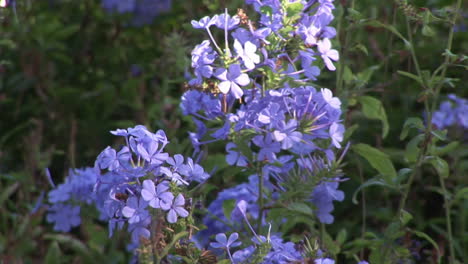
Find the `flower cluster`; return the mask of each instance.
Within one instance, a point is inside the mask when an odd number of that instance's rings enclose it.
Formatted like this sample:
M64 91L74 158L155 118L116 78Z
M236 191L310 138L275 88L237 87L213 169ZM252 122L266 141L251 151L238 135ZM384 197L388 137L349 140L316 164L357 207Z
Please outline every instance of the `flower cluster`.
M80 169L70 170L69 174L64 183L57 186L54 190L50 191L48 195L49 201L52 205L49 209L49 213L46 218L48 222L54 223L54 229L58 231L67 232L73 227L80 225L81 221L80 214L80 207L78 202L90 204L96 201L97 194L93 192L93 188L96 183L98 175L94 169L90 168Z
M108 147L97 157L94 168L74 171L68 179L56 189L49 193L49 202L54 204L50 209L48 220L55 223L55 229L59 231L69 231L71 227L80 225L79 215L80 207L73 204L79 201L89 203L94 203L101 212L102 218L109 221L110 236L115 228L122 228L127 222L129 231L132 235L133 247L138 246L141 237L150 238L149 226L152 220L152 215L165 215L165 221L170 224L176 223L179 218L185 218L189 216L189 209L184 192L192 182L201 183L207 180L210 175L199 165L190 158L185 158L179 154L172 156L164 152L164 148L169 142L164 132L160 130L155 133L148 131L146 127L140 125L133 128L115 130L110 133L124 138L126 144L118 150ZM107 172L101 174L102 169Z
M438 111L434 112L432 122L437 128L442 129L456 125L468 130L468 99L460 98L453 94L448 95L449 100L442 102Z
M171 7L171 0L102 0L102 6L107 12L112 13L116 12L121 14L126 13L132 14L132 25L140 26L152 23L155 17L162 13L167 12Z
M288 202L283 194L299 185L300 198L310 202L318 221L329 224L333 222L333 201L343 201L344 193L338 190L341 175L333 165L336 160L336 151L341 148L344 137L344 127L341 123L341 101L333 95L331 90L324 88L318 90L310 85L319 76L322 69L335 70L333 62L339 59L338 52L331 47L331 40L337 33L329 24L333 19L332 11L334 7L331 0L319 1L285 1L273 0L257 1L245 0L258 13L259 21L251 21L242 9L233 17L228 12L192 22L193 28L204 30L209 38L193 48L192 56L193 77L188 80L189 89L182 97L181 107L184 114L191 116L197 128L190 136L193 145L198 152L203 145L222 140L226 142L226 161L229 165L241 167L251 175L248 182L221 191L218 196L207 208L210 213L202 220L208 228L196 234L199 245L208 245L208 237L216 234L225 241L230 241L224 233L242 231L242 220L254 219L264 226L269 207L279 201L283 204ZM260 254L263 263L288 263L302 260L302 256L291 242L284 242L279 234L266 237L254 236L254 244L231 254L227 243L222 247L233 263L241 263ZM225 203L230 201L242 205L243 210L237 205L229 215L225 215ZM216 38L215 27L223 32L224 40L219 43ZM334 263L332 259L318 258L317 263ZM265 197L267 192L268 201L260 202Z

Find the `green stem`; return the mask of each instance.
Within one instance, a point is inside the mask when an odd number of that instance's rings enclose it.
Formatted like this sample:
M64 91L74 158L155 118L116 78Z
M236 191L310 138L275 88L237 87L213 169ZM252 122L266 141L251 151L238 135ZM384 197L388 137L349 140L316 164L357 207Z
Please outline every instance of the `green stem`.
M455 259L455 254L453 242L452 228L450 211L451 207L450 201L448 200L447 193L448 195L445 185L443 177L439 174L439 179L441 187L443 191L444 203L446 221L446 225L448 236L449 248L450 252L449 261L450 264L453 264Z
M342 91L344 79L343 76L344 76L344 72L343 63L340 63L338 69L337 73L336 90L336 94L338 94ZM344 42L340 49L340 58L342 59L346 58L347 54L348 46L350 39L350 34L345 29L344 33L345 35L344 39L345 38ZM340 15L339 23L337 27L337 32L341 33L342 28L343 20L345 16L346 10L344 9L341 16ZM355 0L351 1L351 8L354 8L354 1ZM345 6L342 7L345 8Z
M261 170L260 166L258 170L257 169L258 179L258 196L259 212L257 226L257 233L260 234L262 222L263 211L264 207L263 194L263 184L264 186L263 180L263 176Z

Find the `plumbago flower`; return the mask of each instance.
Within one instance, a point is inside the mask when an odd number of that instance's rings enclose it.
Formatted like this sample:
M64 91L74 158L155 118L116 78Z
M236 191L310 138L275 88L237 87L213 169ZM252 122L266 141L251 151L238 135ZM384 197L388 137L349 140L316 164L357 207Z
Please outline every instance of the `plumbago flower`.
M342 149L345 129L341 122L341 101L327 88L318 89L309 82L317 80L322 70L336 71L334 63L339 60L339 54L332 46L332 40L336 34L335 28L329 26L334 17L332 13L334 9L333 1L303 0L281 1L277 0L261 1L246 0L246 4L252 5L260 20L252 21L244 15L241 19L224 14L204 18L200 21L192 21L193 26L206 32L209 37L192 51L192 66L195 77L188 82L192 88L182 96L181 107L185 115L191 115L197 127L196 133L189 133L194 147L199 150L201 146L217 141L225 141L226 161L229 165L239 166L250 176L248 182L220 191L217 197L207 208L210 213L202 220L208 228L197 233L198 244L207 246L209 241L207 237L226 232L241 232L245 226L238 223L245 218L253 219L265 228L269 213L268 206L303 201L307 203L319 223L333 224L333 201L343 201L344 193L338 189L342 178L336 157L338 151L345 153L347 148ZM259 244L246 247L230 256L232 262L241 263L258 252L259 245L268 240L272 251L262 257L264 263L288 263L301 260L301 252L295 252L293 243L283 241L280 236L256 240ZM236 207L229 216L225 214L225 205L233 201L237 203L242 199L244 211ZM224 30L224 43L214 38L211 29L215 27ZM315 262L334 263L330 258L320 258ZM197 63L201 57L213 58L206 63ZM280 226L289 216L286 212L284 218L275 223ZM207 72L206 64L211 68Z
M53 223L56 230L65 232L80 224L80 207L77 202L94 203L100 212L101 219L109 221L109 230L111 236L115 228L122 229L126 223L132 238L132 242L128 248L132 250L137 249L141 242L141 238L149 238L151 234L150 225L156 221L165 221L160 224L177 224L182 219L189 217L189 207L187 207L185 194L192 182L201 183L211 176L192 159L178 154L171 156L163 150L169 142L163 130L152 133L145 127L140 125L132 128L115 130L110 133L124 138L125 144L119 151L109 146L100 153L96 160L94 168L71 171L70 175L65 182L49 193L49 202L53 204L46 219Z
M435 111L432 118L432 122L438 129L442 129L453 126L457 126L465 130L468 130L468 99L460 98L453 94L448 95L449 100L443 101L440 105L439 110Z

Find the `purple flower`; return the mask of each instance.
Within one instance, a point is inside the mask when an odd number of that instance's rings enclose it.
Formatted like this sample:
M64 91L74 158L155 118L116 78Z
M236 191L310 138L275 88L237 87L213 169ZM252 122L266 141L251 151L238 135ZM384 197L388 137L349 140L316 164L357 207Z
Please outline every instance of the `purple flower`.
M332 144L337 148L341 148L340 142L344 141L343 140L343 138L344 130L345 130L343 125L336 123L332 123L329 130L330 136L332 140Z
M240 243L242 242L234 242L239 238L238 233L233 232L228 239L225 233L221 233L217 234L215 238L217 242L214 242L210 243L210 246L214 248L220 248L228 250L230 247L236 247L242 244Z
M66 204L58 203L49 208L47 216L47 221L50 223L54 223L54 230L59 231L66 232L70 231L72 227L79 226L81 222L80 215L80 206L74 206Z
M137 145L137 149L138 153L142 158L148 162L153 165L160 165L169 157L167 153L161 153L163 146L159 149L159 145L158 142L148 137L144 140L144 141L138 144Z
M157 188L152 180L145 180L143 183L143 188L141 191L141 195L144 200L147 201L152 208L160 208L164 210L169 210L170 204L174 197L172 193L169 191L169 186L166 181L159 183Z
M336 61L339 59L339 55L337 50L331 49L331 44L330 39L326 38L318 42L317 46L322 58L323 59L325 63L327 68L332 71L336 70L336 68L333 64L331 60Z
M247 74L241 72L240 64L233 64L229 66L229 69L219 68L215 73L215 77L222 81L218 86L221 92L225 94L231 92L233 96L237 99L241 98L244 92L239 86L245 86L249 84L250 80Z
M117 169L119 167L119 163L117 159L117 155L115 150L109 146L107 148L100 153L97 159L97 162L100 168L103 169L109 168L110 171Z
M170 223L176 223L177 221L178 216L185 218L189 215L189 213L184 207L185 203L185 199L182 194L178 194L178 195L171 203L171 204L167 217L167 221Z
M302 138L302 134L296 130L298 126L297 121L294 119L290 119L287 124L283 121L281 121L278 125L278 130L276 130L272 133L274 138L277 142L281 142L281 148L287 150L285 149L290 149L293 145L295 143L300 142Z
M232 17L229 15L224 13L219 15L215 23L216 26L221 29L225 29L230 30L236 27L240 23L240 19L237 15Z
M260 57L259 55L255 53L257 49L256 45L249 41L245 42L243 46L236 38L234 41L234 48L238 56L241 57L244 64L247 69L250 70L254 69L256 64L260 63Z
M269 106L260 111L259 115L258 116L258 121L263 124L270 124L269 128L276 127L278 123L284 120L284 109L277 103L272 102L268 105Z
M218 20L218 15L216 15L211 18L208 16L203 17L203 18L198 21L194 20L191 21L193 28L198 29L206 29L215 24Z
M270 237L271 251L265 256L265 263L273 263L284 264L288 263L297 262L301 260L302 258L301 254L295 249L295 245L291 242L283 242L283 239L277 235L273 235Z
M326 258L321 258L317 259L313 262L316 264L333 264L336 262L332 259Z
M305 44L310 46L312 45L316 45L318 41L318 36L321 30L313 25L308 26L301 24L297 30L297 33L301 36L304 41Z
M320 222L324 223L329 224L333 223L334 217L330 213L334 210L333 203L334 200L341 201L344 199L344 193L337 189L339 184L337 181L332 181L328 182L323 182L316 186L312 194L311 202L317 207L316 214Z
M130 219L127 221L131 224L140 222L141 221L145 219L149 216L149 214L146 210L147 204L148 206L147 202L142 199L138 199L137 197L131 197L127 199L127 201L126 205L122 210L122 215Z
M203 167L202 167L198 164L194 163L192 159L190 158L191 157L187 158L187 163L186 165L182 165L180 169L180 173L188 177L190 180L194 180L198 182L202 182L208 179L210 175L204 171Z
M340 109L341 105L341 102L339 98L335 97L333 97L332 91L326 88L322 88L321 90L321 94L323 98L327 104L336 109Z
M256 248L252 245L248 247L237 251L232 255L232 257L235 263L243 263L254 253L255 249Z
M226 162L230 165L234 165L238 166L243 167L247 166L248 162L247 163L247 158L244 156L239 152L232 150L238 147L234 144L235 143L229 142L226 146L226 150L228 153L226 156Z
M270 162L274 162L276 159L276 155L274 154L280 152L280 143L273 141L271 134L267 134L266 136L259 135L254 137L252 141L256 145L261 148L257 155L257 160L260 161L267 160Z

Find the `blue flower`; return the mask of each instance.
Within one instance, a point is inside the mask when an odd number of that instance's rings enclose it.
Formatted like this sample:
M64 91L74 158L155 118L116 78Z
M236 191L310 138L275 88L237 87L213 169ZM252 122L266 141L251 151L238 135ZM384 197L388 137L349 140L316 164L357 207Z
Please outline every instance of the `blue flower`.
M50 223L54 223L54 230L59 231L66 232L70 231L72 227L79 226L81 222L80 215L80 207L61 203L57 203L48 209L47 220Z
M331 43L329 39L325 38L317 43L318 51L319 51L324 62L327 68L332 71L336 70L336 67L333 65L332 60L337 62L339 58L339 54L337 50L331 49Z
M172 193L168 191L170 187L166 181L159 183L157 188L152 180L145 180L143 183L143 188L141 191L141 195L144 200L148 202L150 207L156 208L160 208L164 210L169 210L170 204L174 197Z
M287 124L283 121L282 120L279 124L278 122L277 130L273 131L272 136L273 134L273 138L278 142L281 142L281 148L285 150L291 148L295 143L300 142L302 138L302 134L296 130L298 127L297 121L294 119L290 119Z
M320 222L324 223L329 224L333 223L334 217L330 213L334 210L333 203L334 200L340 201L344 200L344 193L337 189L339 184L337 181L331 181L329 182L323 182L316 186L312 193L311 202L315 205L317 209L315 212Z
M108 146L105 150L101 152L97 159L97 163L101 169L108 169L109 171L113 171L118 169L121 165L122 164L124 164L130 160L131 156L131 154L128 147L124 146L118 153L112 148Z
M190 157L188 158L187 159L187 164L180 167L180 173L186 176L191 180L194 180L198 182L203 182L208 179L210 175L204 171L203 167L202 167L198 164L194 163L194 162Z
M147 202L142 199L138 199L137 197L131 197L127 199L127 201L126 205L122 210L122 215L130 219L127 221L131 224L140 222L150 216L147 210L146 211L147 204L148 206Z
M332 144L337 148L341 148L340 142L344 141L343 140L343 138L344 130L345 130L343 125L336 123L332 123L329 130L330 136L332 140Z
M185 218L189 215L189 213L184 207L185 203L185 199L183 195L179 194L171 203L169 211L167 217L167 221L170 223L176 223L177 221L178 216Z
M238 233L234 232L227 238L226 234L225 233L221 233L217 234L215 238L217 242L214 242L210 243L210 246L214 248L220 248L228 250L231 247L236 247L242 244L240 243L242 242L235 242L238 238L239 237Z
M280 152L281 148L281 147L280 143L274 141L270 133L265 136L260 135L253 137L252 141L256 146L260 147L260 150L257 155L257 160L260 161L268 160L270 162L274 162L276 159L276 153Z
M240 22L240 18L237 15L232 17L230 15L226 14L223 13L223 14L218 15L217 19L215 23L215 24L218 28L223 29L231 30L238 26Z
M336 262L332 259L328 258L320 258L318 259L317 259L313 262L316 264L333 264Z
M228 69L220 68L214 73L215 77L222 81L218 85L219 90L224 94L231 92L233 96L237 99L242 97L243 93L244 93L240 86L245 86L249 84L250 80L247 74L241 72L240 64L231 64Z
M203 18L198 21L194 20L191 21L193 28L198 29L206 29L215 24L218 20L218 16L216 15L211 18L208 16L203 17Z
M247 166L248 162L247 163L247 158L244 156L239 152L232 150L238 147L234 144L235 143L229 142L226 146L226 150L228 153L226 156L226 162L230 165L234 165L238 166L243 167Z
M260 63L260 57L257 53L256 55L257 46L251 42L249 41L246 42L242 45L236 38L234 41L234 48L237 54L242 60L245 66L248 70L251 70L255 68L255 64L256 64Z
M146 138L136 145L138 154L145 160L151 164L154 165L160 165L169 157L167 153L160 152L162 151L162 147L158 149L159 145L158 142L148 137L146 137Z
M333 97L332 91L326 88L322 88L321 90L321 94L326 103L332 107L336 109L340 109L341 103L341 102L338 97Z

